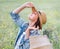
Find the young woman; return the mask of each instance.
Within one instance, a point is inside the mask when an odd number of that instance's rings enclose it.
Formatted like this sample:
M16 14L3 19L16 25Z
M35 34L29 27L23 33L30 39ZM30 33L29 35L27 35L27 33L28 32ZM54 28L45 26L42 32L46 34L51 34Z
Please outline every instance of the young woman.
M10 14L15 23L19 26L19 30L16 40L15 45L15 49L29 49L30 47L30 42L29 44L30 40L29 42L29 36L39 35L41 34L37 31L42 29L42 24L45 24L46 22L46 17L44 16L46 16L44 12L40 11L40 12L36 10L33 4L34 3L28 2L27 2L25 3L16 9L11 12ZM28 16L29 22L27 24L23 19L22 20L18 14L25 8L31 8L32 9L32 13Z

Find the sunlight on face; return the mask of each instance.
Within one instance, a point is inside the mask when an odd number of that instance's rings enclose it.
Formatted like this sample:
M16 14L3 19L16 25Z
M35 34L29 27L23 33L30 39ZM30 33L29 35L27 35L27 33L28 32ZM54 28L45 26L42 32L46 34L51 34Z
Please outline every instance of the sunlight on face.
M37 12L33 12L35 13L30 14L28 17L30 21L35 21L38 17L38 16Z

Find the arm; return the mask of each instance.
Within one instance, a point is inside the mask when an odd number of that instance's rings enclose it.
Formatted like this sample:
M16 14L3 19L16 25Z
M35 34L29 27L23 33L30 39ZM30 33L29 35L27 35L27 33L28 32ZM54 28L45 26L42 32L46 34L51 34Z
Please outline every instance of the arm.
M19 13L25 8L27 7L24 5L23 5L19 7L12 12L18 14Z
M34 7L32 3L31 2L27 2L25 3L13 11L13 13L19 14L17 13L19 13L25 8L30 8Z
M10 14L15 23L19 26L22 27L22 24L26 23L19 17L21 16L17 15L25 8L29 8L33 7L33 4L31 2L27 2L25 3L11 12Z

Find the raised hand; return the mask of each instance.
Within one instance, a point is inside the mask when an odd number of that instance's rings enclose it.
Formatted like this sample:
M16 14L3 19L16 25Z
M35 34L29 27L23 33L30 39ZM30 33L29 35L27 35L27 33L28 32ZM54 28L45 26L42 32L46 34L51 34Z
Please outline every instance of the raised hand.
M31 2L27 2L23 4L26 6L24 7L30 8L34 7L33 3Z

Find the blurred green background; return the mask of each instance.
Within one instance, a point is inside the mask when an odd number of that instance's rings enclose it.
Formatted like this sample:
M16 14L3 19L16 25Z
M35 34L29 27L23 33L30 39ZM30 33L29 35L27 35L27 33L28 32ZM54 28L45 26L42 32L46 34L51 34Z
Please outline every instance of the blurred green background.
M47 23L44 25L42 30L43 34L47 34L50 40L53 44L54 49L60 49L60 0L0 0L0 49L13 49L14 47L15 38L16 38L18 30L18 25L17 27L13 21L10 16L10 12L14 9L20 6L24 3L28 1L33 2L35 6L38 10L42 10L45 11L45 12L47 16ZM20 13L20 14L23 19L25 19L26 22L28 20L27 17L30 12L31 14L31 9L29 8L27 8Z

